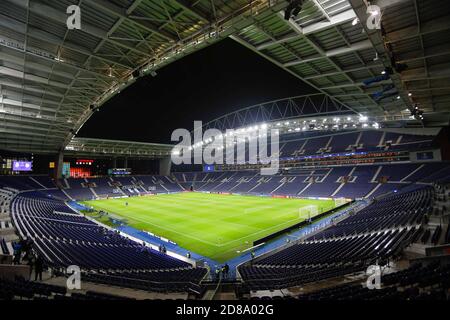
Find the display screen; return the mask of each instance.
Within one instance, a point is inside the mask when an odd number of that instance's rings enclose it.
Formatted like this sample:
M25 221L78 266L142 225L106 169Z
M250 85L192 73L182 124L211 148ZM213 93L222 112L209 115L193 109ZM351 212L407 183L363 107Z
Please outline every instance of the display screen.
M62 175L67 178L71 176L71 167L70 162L64 162L63 164Z
M28 161L13 161L12 166L12 170L15 171L32 171L32 162Z
M428 152L418 152L417 155L417 160L430 160L434 159L434 155L432 151Z
M207 172L214 172L215 170L215 169L214 165L204 165L204 170L202 171Z
M109 175L130 175L131 173L131 169L127 168L112 168L114 169L109 169L108 172Z

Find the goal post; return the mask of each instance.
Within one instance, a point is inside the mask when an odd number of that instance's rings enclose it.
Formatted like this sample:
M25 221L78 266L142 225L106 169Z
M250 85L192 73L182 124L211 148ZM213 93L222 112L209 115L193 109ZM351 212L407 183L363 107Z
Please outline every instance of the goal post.
M299 208L299 219L306 219L308 220L319 214L319 209L317 205L309 205Z
M334 199L335 205L335 207L338 207L343 205L347 203L349 201L345 198L336 198Z

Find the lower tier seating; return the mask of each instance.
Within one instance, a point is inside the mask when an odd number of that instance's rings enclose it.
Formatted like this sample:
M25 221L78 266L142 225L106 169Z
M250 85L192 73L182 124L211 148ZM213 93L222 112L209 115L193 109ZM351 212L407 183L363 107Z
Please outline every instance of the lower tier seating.
M11 205L12 215L16 226L22 236L32 240L34 249L43 259L46 266L52 268L56 272L61 272L71 265L78 265L90 280L97 282L158 290L171 290L184 291L190 288L194 288L199 291L198 285L207 272L206 268L193 268L190 264L149 248L123 237L115 232L99 226L81 215L76 214L61 201L44 197L39 197L34 193L30 195L24 193L15 197Z
M326 300L426 300L445 300L449 299L448 292L450 285L450 265L441 265L437 262L424 266L420 264L416 264L405 270L388 274L381 277L381 289L368 289L365 284L346 284L321 290L308 294L298 296L298 299L305 301Z
M329 228L298 243L293 244L278 252L264 256L240 267L239 272L247 287L253 289L279 289L339 276L363 270L369 265L387 260L398 255L407 245L416 240L421 228L422 215L432 211L433 190L427 186L418 190L392 195L376 201L367 207Z

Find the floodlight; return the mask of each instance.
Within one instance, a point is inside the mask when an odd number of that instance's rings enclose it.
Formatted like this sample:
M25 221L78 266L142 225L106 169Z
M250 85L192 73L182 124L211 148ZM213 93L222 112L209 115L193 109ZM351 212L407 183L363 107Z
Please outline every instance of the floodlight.
M368 117L366 116L361 115L359 119L360 122L366 122L368 119Z

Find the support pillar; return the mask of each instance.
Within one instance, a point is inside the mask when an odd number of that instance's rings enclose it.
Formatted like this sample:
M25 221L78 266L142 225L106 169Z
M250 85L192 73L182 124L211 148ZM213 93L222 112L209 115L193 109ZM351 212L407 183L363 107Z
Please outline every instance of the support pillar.
M117 167L117 159L118 158L114 157L112 159L112 167L111 165L112 169L116 169Z
M171 173L171 163L172 165L171 157L169 156L159 160L159 175L164 176L169 176Z
M61 180L63 177L63 169L64 159L64 155L62 151L60 151L56 157L55 162L54 179L57 181Z

